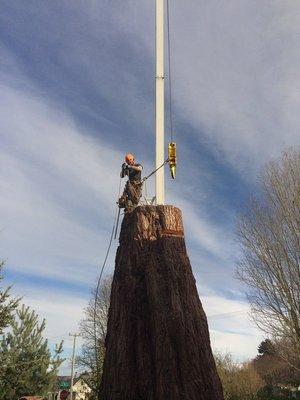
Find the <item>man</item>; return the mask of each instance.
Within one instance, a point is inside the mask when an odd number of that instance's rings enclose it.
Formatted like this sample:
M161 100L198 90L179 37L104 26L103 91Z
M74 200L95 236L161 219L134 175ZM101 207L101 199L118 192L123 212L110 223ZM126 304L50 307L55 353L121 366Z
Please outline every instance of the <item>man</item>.
M142 185L141 172L143 168L141 164L135 163L135 157L131 153L127 153L125 157L125 163L123 163L122 168L120 175L121 179L128 175L128 180L126 183L123 194L119 199L118 204L120 208L125 208L125 212L129 212L133 210L138 204L141 197L142 191Z

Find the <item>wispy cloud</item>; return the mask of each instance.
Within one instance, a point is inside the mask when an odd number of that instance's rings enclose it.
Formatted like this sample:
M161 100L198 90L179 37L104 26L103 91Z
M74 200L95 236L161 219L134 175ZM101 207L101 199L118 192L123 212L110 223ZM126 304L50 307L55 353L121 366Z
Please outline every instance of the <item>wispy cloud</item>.
M205 295L201 297L204 308L208 317L212 346L215 352L220 352L224 353L229 352L241 361L249 358L249 355L255 356L257 353L257 348L263 336L254 325L250 323L249 314L250 310L249 306L246 302L227 299L221 296L213 295Z
M2 93L5 105L0 112L1 129L5 145L1 151L1 220L3 227L1 240L2 254L8 261L8 265L11 270L39 277L50 278L71 283L85 283L87 288L95 282L96 267L105 251L107 235L113 218L114 208L112 199L116 196L117 177L122 153L99 139L85 135L66 112L56 108L51 102L47 103L36 91L34 96L6 85ZM87 298L76 295L66 295L53 285L46 295L34 282L28 287L19 282L15 289L24 294L24 300L47 319L47 334L51 340L66 336L67 331L75 330ZM201 208L197 209L189 202L175 196L174 200L184 211L184 222L192 248L197 245L202 256L203 265L207 266L208 261L215 258L225 260L231 253L231 240L229 236L224 242L224 229L212 223L205 217ZM17 118L12 121L9 117L10 113L17 114ZM225 309L220 300L218 313ZM219 272L226 267L223 263L216 271ZM209 313L211 301L207 300L208 309ZM67 341L66 355L70 351Z
M269 158L280 153L284 145L299 144L298 132L300 121L298 112L300 100L299 88L300 78L299 70L300 56L298 41L300 30L300 5L292 1L280 2L250 1L243 2L233 1L222 4L218 1L212 1L208 3L192 1L183 7L178 3L174 3L172 27L174 67L174 88L177 110L186 122L193 125L200 138L207 138L210 142L210 149L226 160L247 179Z
M107 237L111 228L118 185L119 165L126 151L134 151L145 166L145 171L152 171L154 153L154 4L144 2L137 7L137 1L91 2L54 2L42 4L4 1L0 27L2 40L6 47L1 46L0 95L0 131L1 137L0 160L0 253L8 262L8 270L16 275L32 277L25 299L43 315L48 317L49 334L64 333L58 326L54 316L59 307L50 296L43 297L39 290L40 279L50 286L50 281L73 287L74 293L64 299L58 288L52 290L73 316L64 328L72 330L83 303L82 290L88 291L98 272L97 267L106 249ZM173 186L167 181L167 199L182 209L189 253L207 314L219 314L246 309L238 283L231 278L234 260L238 252L233 239L234 215L249 193L257 189L253 179L263 162L280 152L284 145L299 144L299 74L300 54L298 46L300 7L296 2L239 1L223 2L213 0L208 3L192 0L186 4L174 1L171 6L171 33L175 138L179 145L178 178ZM231 351L240 356L254 354L257 338L246 317L234 314L225 320L210 320L213 343L216 348L224 348L229 342ZM108 264L108 271L112 271L114 250ZM25 284L17 283L21 293Z
M17 285L12 289L19 296L23 296L22 301L36 311L40 318L40 321L45 318L46 322L44 336L49 340L49 348L53 351L56 345L63 341L63 352L61 355L65 360L60 368L60 374L70 374L70 371L73 341L69 334L78 332L78 323L83 317L83 311L87 304L87 298L77 293L72 294L65 291L54 288L40 287L40 288L22 284L23 285ZM79 351L82 343L80 336L77 340L77 352Z
M119 164L123 157L121 151L114 148L105 141L83 132L81 127L77 126L70 115L42 97L33 85L33 96L29 92L12 88L8 81L2 88L1 130L3 134L3 146L1 152L1 202L2 244L4 255L14 268L45 275L74 280L91 280L99 260L99 255L104 253L106 243L105 239L114 215L114 199L116 198L119 180ZM226 257L230 252L230 236L227 243L224 247L224 230L206 219L201 208L196 209L190 202L174 197L174 202L184 210L184 219L190 240L214 257ZM23 77L26 87L30 87L30 82ZM13 119L10 118L11 113L17 116ZM152 167L145 165L148 170Z
M97 139L83 135L70 118L58 109L46 103L41 96L35 97L2 84L2 94L3 106L0 113L0 126L3 142L0 152L1 168L0 172L1 194L0 204L2 233L1 238L2 256L8 259L12 268L49 276L58 276L63 279L92 281L95 274L95 268L106 245L106 236L114 215L114 200L117 196L120 153Z

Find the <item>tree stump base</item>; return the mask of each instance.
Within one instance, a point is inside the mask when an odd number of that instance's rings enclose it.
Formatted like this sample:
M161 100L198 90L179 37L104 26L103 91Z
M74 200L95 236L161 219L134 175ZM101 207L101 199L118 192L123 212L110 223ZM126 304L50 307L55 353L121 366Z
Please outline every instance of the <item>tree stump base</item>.
M106 341L106 351L99 400L223 400L222 389L211 350L207 320L200 301L186 250L181 212L177 207L167 206L141 206L125 216L122 223L119 247L117 251L115 271L113 280Z

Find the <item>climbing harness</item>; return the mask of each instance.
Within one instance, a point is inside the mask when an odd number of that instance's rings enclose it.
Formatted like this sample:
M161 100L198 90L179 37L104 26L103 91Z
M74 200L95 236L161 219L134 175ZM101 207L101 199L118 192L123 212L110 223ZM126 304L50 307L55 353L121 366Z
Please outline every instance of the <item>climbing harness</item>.
M155 169L149 174L140 181L135 183L128 181L126 185L130 185L129 189L137 192L137 187L140 186L141 190L144 183L153 175L160 169L168 163L170 164L170 169L172 178L175 179L176 169L176 143L172 142L169 144L168 153L169 157L157 168ZM117 203L120 211L121 208L125 208L125 213L130 212L132 208L135 208L132 203L132 207L127 207L128 201L132 200L130 199L128 193L124 193L119 199ZM116 229L114 237L116 239L117 232L120 212L118 214ZM136 195L140 198L142 196Z
M122 195L119 199L117 203L119 207L119 208L123 208L125 209L125 213L133 210L139 203L140 199L142 196L142 188L143 182L141 181L136 181L128 179L125 186L124 191Z

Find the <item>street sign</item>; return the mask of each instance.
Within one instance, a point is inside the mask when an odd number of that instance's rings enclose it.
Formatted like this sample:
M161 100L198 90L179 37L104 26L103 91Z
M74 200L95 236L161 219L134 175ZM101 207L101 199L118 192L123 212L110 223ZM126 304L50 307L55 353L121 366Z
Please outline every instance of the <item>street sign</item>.
M60 382L59 383L59 388L62 389L70 389L70 383L66 381L62 381Z

